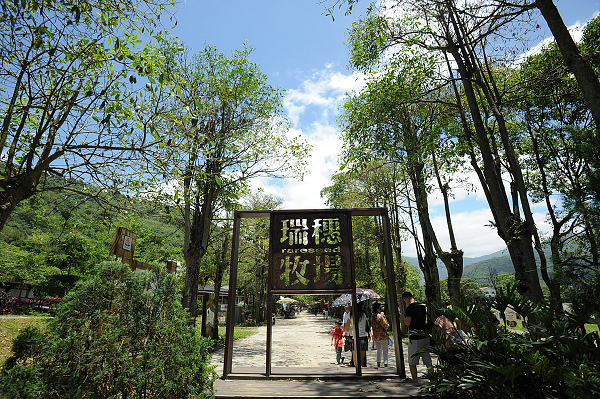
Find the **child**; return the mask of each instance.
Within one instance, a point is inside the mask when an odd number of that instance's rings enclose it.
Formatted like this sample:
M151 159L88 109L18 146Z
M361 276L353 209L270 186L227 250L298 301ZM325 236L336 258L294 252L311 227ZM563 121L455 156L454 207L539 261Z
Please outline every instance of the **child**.
M343 343L344 331L341 327L342 323L339 319L335 323L335 328L331 331L332 337L331 345L333 345L336 352L336 365L343 364L344 360L344 357L342 357L342 351Z

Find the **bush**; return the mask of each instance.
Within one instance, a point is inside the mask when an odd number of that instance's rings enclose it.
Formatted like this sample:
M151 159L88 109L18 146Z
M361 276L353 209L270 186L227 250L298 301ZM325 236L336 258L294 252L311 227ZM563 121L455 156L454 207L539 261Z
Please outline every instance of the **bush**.
M438 308L439 312L452 320L458 317L470 330L471 343L463 342L446 349L432 346L429 351L438 355L439 363L427 376L431 382L426 389L442 398L579 398L600 397L600 339L597 332L587 333L581 330L579 316L572 314L556 315L557 302L547 297L540 303L534 303L516 293L516 284L505 291L499 290L496 298L490 304L503 314L509 304L520 316L529 318L530 324L524 323L527 331L516 333L504 327L499 329L489 317L489 310L463 301L454 301L452 309ZM429 334L439 342L444 342L439 335Z
M52 297L57 296L64 297L69 290L72 289L80 278L79 276L71 275L56 274L54 275L47 276L43 282L39 284L37 291L38 296L43 297Z
M92 277L78 283L68 295L46 330L24 329L13 343L13 356L6 361L1 374L0 397L7 398L101 398L120 397L195 398L212 396L212 387L215 376L213 368L207 366L211 348L210 340L197 338L194 328L190 323L174 284L172 275L148 272L132 273L128 266L117 262L103 262Z
M0 306L0 314L31 314L31 308L30 306L32 302L31 300L27 300L26 302L22 301L17 297L13 297L6 301Z

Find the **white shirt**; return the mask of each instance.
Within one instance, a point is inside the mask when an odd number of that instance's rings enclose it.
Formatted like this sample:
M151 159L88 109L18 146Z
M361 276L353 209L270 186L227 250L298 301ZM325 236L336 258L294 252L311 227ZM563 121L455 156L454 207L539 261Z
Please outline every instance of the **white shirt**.
M348 312L344 312L343 317L343 324L341 325L345 326L347 321L350 319L350 313ZM349 327L350 331L345 331L345 335L348 336L352 336L352 326L350 325Z
M367 337L368 335L368 333L366 329L367 318L366 315L362 314L358 322L358 325L359 337Z

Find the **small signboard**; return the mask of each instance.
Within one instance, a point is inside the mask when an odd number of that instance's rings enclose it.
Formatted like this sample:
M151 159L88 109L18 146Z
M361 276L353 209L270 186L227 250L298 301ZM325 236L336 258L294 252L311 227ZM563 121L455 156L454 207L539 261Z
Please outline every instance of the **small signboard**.
M309 293L316 290L336 290L352 288L351 269L351 248L352 240L350 215L347 211L331 210L320 210L316 211L296 211L292 212L280 211L272 212L270 218L270 246L271 250L270 271L271 291L283 291L290 290Z
M127 251L131 251L132 245L132 237L126 235L124 236L123 249Z

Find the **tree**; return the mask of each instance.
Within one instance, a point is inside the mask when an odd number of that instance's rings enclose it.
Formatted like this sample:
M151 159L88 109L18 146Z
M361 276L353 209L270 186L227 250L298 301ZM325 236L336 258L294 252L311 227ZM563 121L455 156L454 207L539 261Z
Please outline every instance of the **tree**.
M260 323L267 320L267 282L269 258L269 220L262 218L248 218L243 220L240 234L238 286L242 293L253 297L253 306L252 313L256 322ZM281 208L283 201L279 198L265 194L260 191L250 194L243 199L244 209L255 210L276 210Z
M553 35L567 67L572 72L576 79L585 100L592 114L596 127L596 131L600 130L600 83L596 74L591 64L581 53L578 47L574 41L559 12L552 0L538 0L533 3L539 10L546 21ZM530 5L526 1L522 8L527 9Z
M229 56L220 53L216 48L208 46L198 54L191 57L185 47L169 38L158 38L158 46L147 48L140 58L140 68L147 72L148 79L143 100L136 100L138 119L133 119L138 126L148 126L160 130L166 144L154 147L152 152L145 152L143 161L147 166L147 181L156 192L165 196L162 200L177 205L185 233L183 253L186 265L186 273L183 299L184 307L189 308L192 316L197 316L197 293L201 261L208 249L216 206L240 197L250 178L261 176L301 176L308 148L300 139L287 137L287 124L281 113L282 94L278 89L268 84L266 76L249 60L252 50L246 47Z
M80 191L70 183L77 181L94 181L100 184L112 180L102 172L105 166L119 162L130 155L131 151L148 144L145 139L121 128L122 100L128 95L125 84L132 57L132 48L138 41L136 34L141 32L148 33L156 23L167 6L173 6L174 0L109 1L83 2L75 0L54 0L44 1L31 0L15 2L4 2L0 16L0 43L2 62L0 69L0 101L3 117L0 130L0 230L2 230L8 217L20 202L44 190L71 190L91 196L95 194L85 189ZM49 180L55 174L66 179ZM133 75L129 75L130 82L136 79Z
M189 325L173 275L145 271L136 273L131 271L129 266L117 261L101 263L90 278L81 282L69 294L56 315L44 329L30 328L21 331L13 344L13 355L4 364L0 378L0 397L42 398L73 397L83 398L132 397L192 398L211 396L214 373L208 365L210 354L210 341L197 338L194 327Z
M351 161L343 165L342 170L350 165L350 170L337 173L332 176L332 185L321 190L321 196L326 198L326 204L333 208L345 208L384 207L388 208L390 219L391 246L394 251L395 259L394 264L396 284L402 292L407 284L408 273L407 264L401 257L401 235L404 229L403 221L398 217L398 208L396 203L397 191L402 189L398 182L398 169L396 164L373 159L359 166L355 166ZM387 292L384 251L383 227L379 218L365 217L354 218L352 223L355 259L355 279L360 286L372 288L382 295Z
M578 85L564 62L556 45L552 44L531 56L523 63L514 78L522 87L515 93L514 108L520 116L518 125L522 131L519 143L522 150L522 158L529 171L528 187L534 199L545 203L552 228L548 240L551 251L552 273L542 267L542 276L555 300L562 304L562 290L571 285L580 285L580 279L592 281L600 258L598 239L600 238L597 220L597 209L594 191L595 169L594 164L598 147L594 145L595 127ZM597 36L588 33L595 28L593 20L584 29L584 37L580 45L584 53L592 60L598 41ZM556 205L556 197L561 202ZM562 305L557 309L562 312Z
M563 58L568 68L576 79L595 122L596 130L600 130L600 82L588 58L583 55L574 41L559 12L553 0L538 0L534 1L524 0L511 1L501 0L494 0L490 2L469 4L465 9L465 16L478 21L476 24L482 23L482 18L489 18L497 21L497 26L509 23L524 14L530 14L531 10L538 9L544 18L554 37ZM443 8L451 9L457 7L452 0L429 2L429 11L444 13ZM346 3L347 9L346 13L350 13L355 5L360 0L333 0L334 7L327 8L328 15L333 15L333 9L337 6L341 9ZM532 17L525 17L526 21Z
M458 250L452 227L449 205L449 179L442 178L442 172L447 166L449 150L445 154L439 149L447 134L449 109L431 93L442 93L436 86L433 59L425 55L398 54L391 57L369 76L366 88L346 102L344 115L340 118L344 135L346 154L345 158L359 165L366 160L379 157L395 164L397 168L403 171L403 177L407 183L404 189L407 193L400 202L415 205L414 210L420 231L408 228L415 240L421 269L424 274L428 301L439 302L439 280L436 257L442 259L451 275L451 290L453 298L460 298L460 279L462 275L462 251ZM451 251L444 251L439 243L429 215L428 195L431 189L433 177L441 192L446 206L447 225L451 243ZM412 226L412 206L408 205L411 221L405 225ZM393 203L398 207L398 195L395 191Z
M436 59L440 64L447 60L447 77L449 85L454 85L456 94L456 109L461 118L462 132L457 138L465 146L473 168L477 174L491 209L498 234L506 243L518 277L521 291L531 298L541 300L542 294L535 266L534 246L541 259L545 261L530 205L522 169L511 140L511 135L503 110L504 92L498 89L503 86L497 82L497 63L488 56L494 49L490 47L491 35L500 34L502 28L515 20L502 5L495 6L494 11L483 5L457 5L450 1L418 0L410 3L410 8L405 8L404 18L399 20L372 13L369 18L356 25L353 31L352 45L353 63L356 67L367 68L385 59L381 56L386 48L417 54L421 51L437 53ZM427 24L421 27L416 20L417 16L425 16ZM397 11L402 5L398 2L390 4L392 11ZM504 174L510 178L510 191L505 187ZM458 71L458 84L454 78L454 72ZM467 108L462 107L465 100Z

